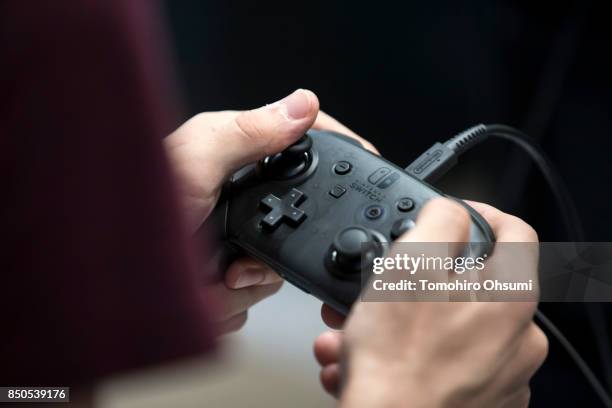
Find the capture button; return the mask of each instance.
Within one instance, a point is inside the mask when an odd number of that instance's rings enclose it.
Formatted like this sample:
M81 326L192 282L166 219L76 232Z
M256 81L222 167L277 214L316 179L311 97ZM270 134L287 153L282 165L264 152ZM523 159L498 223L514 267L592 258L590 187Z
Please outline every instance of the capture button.
M346 191L346 188L343 186L339 184L336 184L329 192L329 193L332 197L337 198L341 197Z
M384 208L379 205L369 205L365 210L365 215L367 219L373 220L377 219L381 217L383 213L383 209Z
M352 166L349 162L345 161L340 161L335 164L333 168L335 173L340 175L344 175L348 173L351 170Z

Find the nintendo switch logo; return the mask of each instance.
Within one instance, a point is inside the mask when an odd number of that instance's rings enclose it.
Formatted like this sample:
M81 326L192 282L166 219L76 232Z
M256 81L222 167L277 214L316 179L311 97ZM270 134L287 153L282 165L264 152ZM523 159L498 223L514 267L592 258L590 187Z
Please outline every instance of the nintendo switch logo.
M371 184L376 185L379 189L384 189L388 187L396 181L400 177L398 172L392 172L391 168L385 167L381 167L373 172L368 178L368 180Z

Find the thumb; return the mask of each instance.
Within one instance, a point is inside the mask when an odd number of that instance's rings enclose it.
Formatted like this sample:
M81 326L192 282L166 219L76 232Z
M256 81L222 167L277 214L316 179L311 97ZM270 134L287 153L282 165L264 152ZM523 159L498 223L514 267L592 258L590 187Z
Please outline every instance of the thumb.
M242 112L220 129L215 142L219 144L218 147L217 164L222 172L227 176L245 165L281 151L299 139L313 124L317 116L319 108L319 103L315 94L309 90L299 89L288 96L276 102L257 109Z
M470 219L467 210L455 201L445 198L436 198L427 202L420 211L417 218L415 227L395 241L390 256L407 255L414 257L423 256L434 258L444 259L449 256L457 256L465 242L469 241ZM425 292L418 291L409 295L409 299L416 299L428 301L448 301L452 297L448 291ZM446 282L449 278L448 272L442 269L428 270L428 280ZM402 272L401 276L406 277Z
M399 238L396 242L418 242L429 243L434 242L453 243L451 242L463 243L469 241L470 223L470 217L468 212L463 206L456 202L447 198L436 198L427 202L420 211L416 221L416 226L411 230Z

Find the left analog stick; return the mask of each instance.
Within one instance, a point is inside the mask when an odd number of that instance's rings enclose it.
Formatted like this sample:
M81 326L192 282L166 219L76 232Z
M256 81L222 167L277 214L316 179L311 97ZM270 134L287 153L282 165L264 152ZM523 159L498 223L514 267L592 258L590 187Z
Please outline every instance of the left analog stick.
M282 152L264 159L262 163L265 173L273 178L285 179L297 176L305 171L309 166L312 160L311 152L310 151L313 143L311 137L305 134L297 141L291 145Z

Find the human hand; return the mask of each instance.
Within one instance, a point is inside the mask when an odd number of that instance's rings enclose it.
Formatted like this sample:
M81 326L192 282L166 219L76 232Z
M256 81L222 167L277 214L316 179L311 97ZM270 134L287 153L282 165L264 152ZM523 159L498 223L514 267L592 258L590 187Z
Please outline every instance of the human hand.
M367 148L375 152L373 146L337 121L319 110L319 103L315 94L306 90L298 90L284 99L257 109L246 111L232 111L204 112L193 117L165 139L164 144L173 169L177 177L178 185L188 229L195 232L214 209L225 181L236 171L245 165L281 151L296 141L310 128L332 130L358 139ZM224 333L238 330L246 321L248 308L279 290L283 280L265 264L251 258L242 258L231 264L224 275L224 281L207 287L210 296L220 299L223 303L218 318L220 332Z
M336 395L340 392L341 377L346 382L342 391L342 406L405 406L408 401L411 406L487 406L520 407L527 406L529 401L529 380L545 358L548 344L545 335L532 321L536 302L449 303L439 302L388 303L357 303L347 321L345 334L336 332L324 333L315 341L315 355L322 366L321 381L327 391ZM448 200L440 199L427 204L421 212L415 228L399 240L417 242L467 242L469 228L469 216L461 206ZM519 219L484 204L469 202L481 214L493 228L499 242L537 242L537 236L532 228ZM533 275L535 279L537 256L533 261Z

